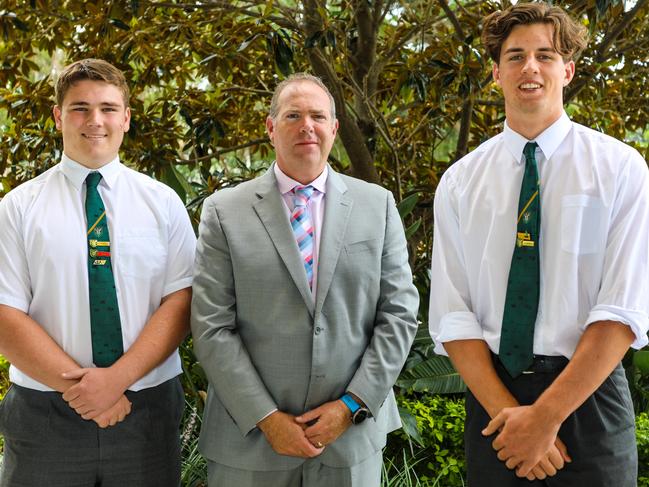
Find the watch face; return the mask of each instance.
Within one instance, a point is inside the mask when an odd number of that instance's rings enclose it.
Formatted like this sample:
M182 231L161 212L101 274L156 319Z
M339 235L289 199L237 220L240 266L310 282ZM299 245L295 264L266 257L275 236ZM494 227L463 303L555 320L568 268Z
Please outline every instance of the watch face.
M353 415L352 420L353 424L359 424L363 422L369 415L369 411L365 408L359 408Z

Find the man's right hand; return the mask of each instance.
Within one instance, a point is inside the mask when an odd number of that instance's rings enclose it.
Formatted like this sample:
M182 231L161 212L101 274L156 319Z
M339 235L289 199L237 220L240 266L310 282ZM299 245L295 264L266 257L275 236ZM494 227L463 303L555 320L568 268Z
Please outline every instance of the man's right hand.
M317 448L307 439L302 426L296 422L294 416L280 411L276 411L271 414L259 422L257 426L264 434L267 440L275 452L282 455L305 458L312 458L321 454L324 448Z
M91 419L96 422L100 428L106 428L114 425L124 420L127 415L131 412L131 407L132 403L127 399L125 395L122 395L115 404Z
M537 465L533 467L526 477L530 481L537 479L542 480L548 477L554 476L559 470L563 468L566 462L570 463L572 461L567 451L567 448L560 438L557 437L554 444L548 453L541 460Z

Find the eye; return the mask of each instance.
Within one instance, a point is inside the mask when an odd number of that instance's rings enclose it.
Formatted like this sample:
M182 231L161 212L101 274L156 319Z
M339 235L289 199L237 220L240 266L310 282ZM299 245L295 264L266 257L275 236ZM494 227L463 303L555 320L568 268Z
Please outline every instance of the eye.
M297 119L299 118L299 114L295 113L288 113L286 116L287 119Z
M116 108L110 107L106 107L101 110L104 112L116 112L117 110Z
M317 120L321 120L322 121L327 119L327 117L323 114L316 114L312 116L314 117L313 118Z
M88 110L84 107L76 107L72 109L72 111L83 112L84 112Z

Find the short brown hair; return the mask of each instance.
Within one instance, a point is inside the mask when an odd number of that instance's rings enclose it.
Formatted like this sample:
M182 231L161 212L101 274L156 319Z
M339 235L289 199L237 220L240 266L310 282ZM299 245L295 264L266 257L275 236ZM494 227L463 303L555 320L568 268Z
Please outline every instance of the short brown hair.
M100 59L89 58L77 61L65 67L59 76L55 85L55 96L56 104L61 106L65 96L70 87L76 83L84 80L101 81L116 86L122 93L124 101L125 107L128 107L129 94L129 89L124 75L121 70L109 63Z
M536 3L519 3L504 10L494 12L485 18L482 34L482 41L490 58L498 65L502 46L516 25L527 25L539 23L550 24L554 26L553 41L553 46L565 61L575 60L586 47L588 40L587 28L573 19L561 8L542 2Z
M279 112L279 107L278 103L281 92L290 84L303 81L311 82L322 88L327 95L330 101L330 108L332 120L336 120L336 115L335 100L327 87L322 80L318 77L305 72L299 72L291 75L277 85L273 94L269 112L269 117L275 120Z

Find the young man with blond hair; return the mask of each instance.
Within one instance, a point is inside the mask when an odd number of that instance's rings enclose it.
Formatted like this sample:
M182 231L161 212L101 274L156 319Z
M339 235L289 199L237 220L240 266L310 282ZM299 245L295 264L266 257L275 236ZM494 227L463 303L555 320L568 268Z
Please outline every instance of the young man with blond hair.
M60 163L10 192L0 204L0 352L11 362L10 379L13 384L0 405L0 431L5 438L1 486L67 487L178 486L180 481L179 423L185 402L178 378L182 368L176 349L188 330L195 237L182 202L170 188L122 165L117 154L130 123L129 92L123 73L104 60L86 59L67 66L57 79L54 120L63 137L63 153Z
M597 486L636 487L637 465L633 408L621 360L630 345L638 349L647 343L649 272L649 181L645 160L629 146L571 121L563 109L563 90L575 76L575 59L586 45L585 28L557 7L542 3L519 3L484 19L483 42L494 63L493 76L504 95L506 120L504 130L459 161L444 174L436 193L429 327L439 353L448 354L467 385L466 448L469 486Z

